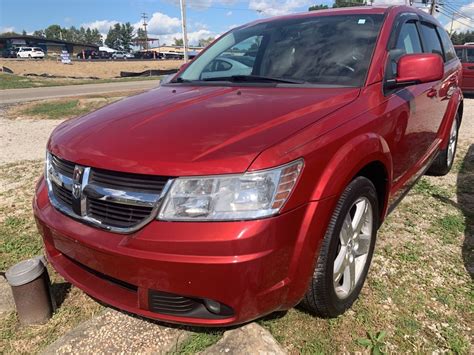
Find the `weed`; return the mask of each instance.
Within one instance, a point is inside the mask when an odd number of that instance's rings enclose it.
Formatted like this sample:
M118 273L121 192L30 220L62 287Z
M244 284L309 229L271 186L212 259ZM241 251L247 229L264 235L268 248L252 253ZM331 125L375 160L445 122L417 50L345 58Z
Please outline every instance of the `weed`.
M386 331L381 331L375 334L371 332L367 332L368 338L361 338L357 339L357 343L362 346L373 354L375 355L384 354L384 350L383 350L385 346L384 339L386 335Z

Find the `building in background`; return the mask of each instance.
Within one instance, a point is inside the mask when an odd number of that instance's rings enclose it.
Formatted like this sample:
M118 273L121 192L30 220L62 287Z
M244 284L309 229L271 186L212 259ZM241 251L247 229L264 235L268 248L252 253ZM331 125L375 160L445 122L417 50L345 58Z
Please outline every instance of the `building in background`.
M59 55L62 51L66 51L71 54L75 54L80 53L84 50L91 50L98 51L99 47L95 45L84 44L58 40L48 39L41 37L26 35L8 35L6 36L0 36L0 53L19 47L38 47L42 49L46 55Z

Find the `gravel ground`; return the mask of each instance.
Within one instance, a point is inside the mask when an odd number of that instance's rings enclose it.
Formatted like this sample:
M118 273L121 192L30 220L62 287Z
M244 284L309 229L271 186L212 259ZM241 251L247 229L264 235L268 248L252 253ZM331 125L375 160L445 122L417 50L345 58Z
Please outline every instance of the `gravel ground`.
M45 156L46 143L52 131L63 120L32 120L28 119L20 120L10 120L5 117L5 113L6 107L0 107L0 164L11 163L23 160L32 160L41 159Z

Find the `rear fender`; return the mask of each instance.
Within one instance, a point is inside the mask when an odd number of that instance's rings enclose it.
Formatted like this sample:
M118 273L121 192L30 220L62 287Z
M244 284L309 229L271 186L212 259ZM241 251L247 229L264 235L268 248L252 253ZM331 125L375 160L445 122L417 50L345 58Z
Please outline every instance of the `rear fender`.
M445 114L441 125L438 131L438 136L441 140L440 148L443 150L447 149L449 138L450 131L453 121L455 118L463 99L461 91L457 90L450 100Z

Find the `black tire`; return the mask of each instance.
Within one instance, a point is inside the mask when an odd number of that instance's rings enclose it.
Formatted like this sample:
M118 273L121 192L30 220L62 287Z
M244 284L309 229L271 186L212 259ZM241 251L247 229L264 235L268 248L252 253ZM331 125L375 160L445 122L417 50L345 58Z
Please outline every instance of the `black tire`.
M456 125L455 132L456 130L456 135L454 141L454 150L452 154L452 158L449 160L449 152L450 146L449 142L447 148L438 152L438 154L432 163L426 174L434 176L443 176L449 173L452 167L454 162L457 149L458 138L459 126L459 115L457 114L454 120L452 125ZM450 137L451 142L451 135L453 127L452 126L449 133Z
M301 306L315 315L326 318L332 318L340 315L350 308L359 295L365 281L372 257L374 249L377 230L379 225L379 205L375 187L371 181L364 177L357 177L347 186L339 200L334 211L327 230L316 263L315 269L307 291L301 303ZM341 298L337 295L333 279L334 277L334 263L340 247L340 233L343 226L344 219L354 205L360 198L366 198L370 203L372 207L372 229L366 262L360 274L359 278L351 292L345 298Z

